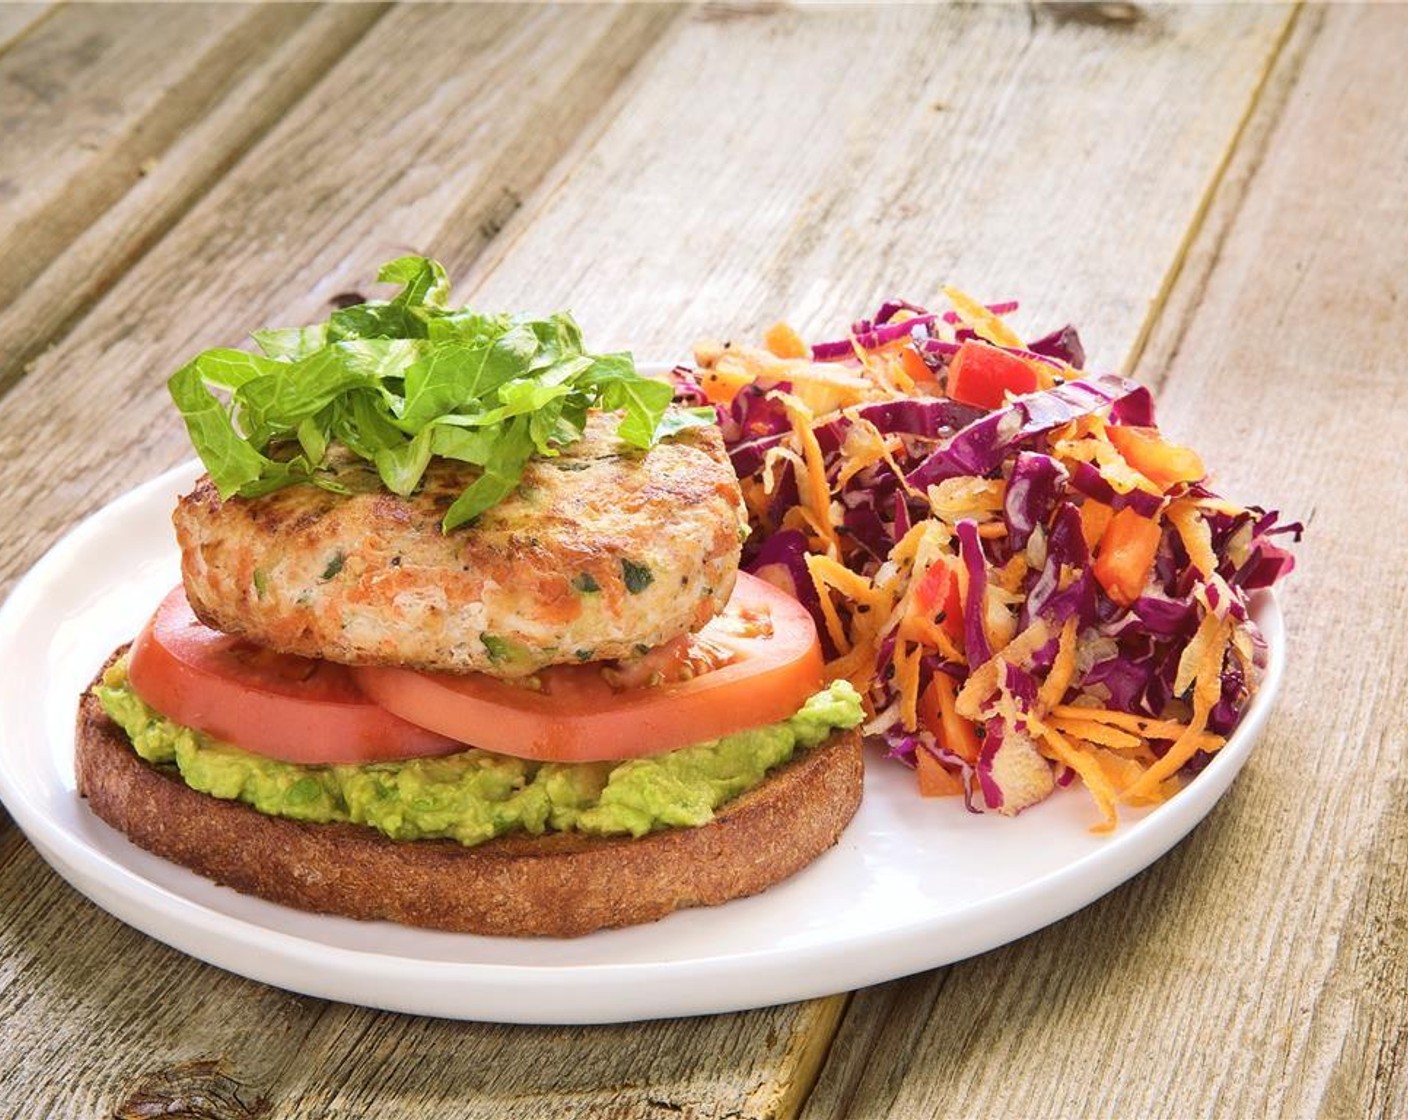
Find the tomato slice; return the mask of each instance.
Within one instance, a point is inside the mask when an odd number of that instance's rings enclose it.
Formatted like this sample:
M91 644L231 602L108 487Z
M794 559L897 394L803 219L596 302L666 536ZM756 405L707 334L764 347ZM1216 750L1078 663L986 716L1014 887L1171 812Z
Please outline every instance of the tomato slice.
M462 751L464 745L396 717L363 695L346 666L297 656L273 653L243 639L212 630L196 618L180 586L168 595L131 647L128 670L131 687L147 704L167 718L258 754L295 763L362 763Z
M477 674L459 676L380 667L359 667L352 672L365 693L405 719L487 750L531 759L574 762L624 759L651 755L786 719L823 685L823 661L815 626L808 612L796 600L759 579L741 572L726 610L687 643L673 643L647 656L648 681L634 685L636 665L619 672L598 664L553 667L537 674L538 689Z

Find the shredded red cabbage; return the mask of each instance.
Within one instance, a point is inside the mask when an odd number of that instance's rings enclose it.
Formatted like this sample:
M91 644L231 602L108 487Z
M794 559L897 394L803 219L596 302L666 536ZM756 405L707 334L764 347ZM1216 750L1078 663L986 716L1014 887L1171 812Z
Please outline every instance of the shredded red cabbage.
M830 488L832 541L819 540L789 513L802 504L799 469L789 457L768 466L770 489L761 485L769 450L795 444L792 419L774 390L793 391L790 379L761 377L718 408L726 446L747 493L755 531L745 550L745 566L797 595L827 634L806 554L823 551L867 579L903 588L909 559L897 564L894 553L915 527L939 522L952 560L965 576L960 662L927 647L918 662L921 685L944 673L960 686L1010 638L1041 622L1047 635L1022 663L1002 662L998 690L1008 706L977 721L981 748L974 763L954 752L930 726L904 726L896 667L898 615L873 637L873 662L861 666L875 718L870 729L892 757L911 765L921 749L961 778L970 809L1015 812L1075 778L1071 767L1045 759L1025 723L1040 728L1042 684L1064 656L1058 636L1073 618L1076 643L1069 686L1055 702L1167 722L1188 719L1189 694L1176 695L1181 663L1210 611L1246 637L1242 646L1228 641L1205 731L1213 737L1230 735L1254 691L1266 648L1248 612L1247 595L1284 579L1294 568L1293 555L1271 539L1287 534L1299 541L1302 528L1256 506L1236 507L1219 500L1203 479L1132 490L1127 476L1105 476L1097 456L1071 456L1062 442L1121 425L1158 430L1147 388L1115 374L1084 374L1085 352L1077 331L1068 325L1008 352L1041 364L1047 386L984 411L942 395L948 362L973 331L956 313L937 314L906 300L889 300L842 339L812 346L813 362L848 361L861 374L898 347L911 348L934 374L935 385L860 402L816 418L812 425ZM1096 575L1098 556L1086 539L1104 523L1086 516L1104 506L1106 519L1126 509L1161 526L1145 586L1132 600L1117 600ZM941 522L934 487L955 478L1000 485L1000 508ZM1168 509L1175 501L1195 506L1216 571L1201 572ZM847 469L850 430L864 421L891 442L886 457ZM695 405L704 399L699 380L683 367L674 374L680 400ZM1011 632L995 645L989 611L1007 612ZM1215 742L1180 767L1186 778L1206 765ZM865 629L850 603L837 606L852 635ZM1169 751L1171 742L1149 739L1149 764ZM1006 315L1016 304L992 304L989 312Z

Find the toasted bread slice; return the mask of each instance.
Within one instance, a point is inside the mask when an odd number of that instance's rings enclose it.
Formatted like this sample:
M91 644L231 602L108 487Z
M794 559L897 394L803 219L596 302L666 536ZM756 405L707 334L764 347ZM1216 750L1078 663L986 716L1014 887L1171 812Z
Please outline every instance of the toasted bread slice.
M76 741L77 784L95 813L138 845L228 887L303 910L484 935L574 937L600 929L654 921L680 908L715 904L755 894L802 869L833 845L858 808L862 785L862 752L859 732L841 732L774 771L763 783L724 806L710 824L695 828L672 828L633 838L606 838L567 833L507 835L470 848L449 840L393 841L370 828L349 824L314 824L267 816L240 802L221 800L188 788L173 771L142 761L90 691L80 701Z

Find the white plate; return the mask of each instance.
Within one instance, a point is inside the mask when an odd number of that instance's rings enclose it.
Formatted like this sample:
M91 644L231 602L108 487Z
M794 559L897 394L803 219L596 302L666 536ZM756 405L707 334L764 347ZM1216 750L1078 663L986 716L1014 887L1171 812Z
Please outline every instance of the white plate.
M1274 598L1262 595L1256 613L1271 645L1270 671L1242 727L1193 784L1167 804L1144 814L1126 812L1113 836L1092 836L1093 804L1081 790L1066 790L1013 820L967 814L955 800L921 800L904 768L872 759L862 808L836 848L799 875L755 898L677 914L655 924L564 941L493 939L311 915L238 894L143 852L91 814L75 791L72 758L76 698L114 647L131 638L179 574L169 515L175 499L197 476L194 462L135 490L74 529L19 583L0 615L0 797L38 850L71 884L120 919L186 953L250 978L306 994L387 1009L453 1018L548 1024L606 1022L739 1010L853 989L960 960L1024 936L1081 908L1156 860L1200 821L1227 789L1261 732L1282 676L1285 634Z

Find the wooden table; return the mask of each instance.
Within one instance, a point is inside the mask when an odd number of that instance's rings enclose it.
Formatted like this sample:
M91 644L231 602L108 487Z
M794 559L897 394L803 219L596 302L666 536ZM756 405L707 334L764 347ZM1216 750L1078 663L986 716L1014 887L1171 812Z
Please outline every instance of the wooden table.
M444 259L464 296L493 307L573 308L595 344L672 358L699 334L748 336L781 315L812 337L833 333L892 293L929 300L946 281L991 298L1020 297L1020 329L1079 322L1097 368L1124 367L1156 388L1164 428L1203 450L1228 495L1279 507L1309 527L1282 599L1291 635L1289 680L1262 744L1220 807L1172 854L1100 901L1055 926L985 956L851 994L717 1017L586 1028L525 1028L420 1019L294 996L205 966L121 925L63 883L0 812L0 1112L6 1116L367 1117L1384 1116L1408 1114L1408 627L1408 68L1408 9L1035 4L1003 7L796 8L759 3L683 7L127 6L27 3L0 7L0 571L4 591L77 519L190 454L164 377L197 348L239 344L249 326L321 319L337 295L365 288L379 262L413 249Z

